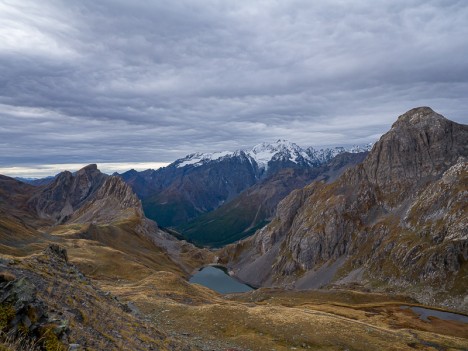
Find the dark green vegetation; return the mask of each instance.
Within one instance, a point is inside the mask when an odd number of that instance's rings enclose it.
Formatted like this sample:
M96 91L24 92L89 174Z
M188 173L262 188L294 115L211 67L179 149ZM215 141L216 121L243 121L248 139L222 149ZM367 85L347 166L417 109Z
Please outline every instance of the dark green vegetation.
M172 226L176 223L185 222L187 218L194 218L200 215L200 212L198 211L192 206L186 202L167 202L159 200L159 195L155 195L155 196L142 200L143 209L146 217L156 221L160 225L164 227Z
M189 222L175 227L185 238L197 244L215 247L220 247L248 237L267 224L275 215L277 204L294 189L302 188L314 180L332 180L350 167L362 161L367 153L342 153L324 165L299 169L288 168L280 170L244 191L232 200L212 211L204 214Z
M186 222L197 217L202 214L213 210L220 206L223 202L231 200L241 192L256 183L258 174L257 169L249 162L245 154L241 153L235 157L222 159L216 162L195 166L177 167L181 161L177 161L166 167L156 170L149 170L142 172L130 171L119 175L125 182L129 184L142 201L146 216L164 227L172 227L178 224Z

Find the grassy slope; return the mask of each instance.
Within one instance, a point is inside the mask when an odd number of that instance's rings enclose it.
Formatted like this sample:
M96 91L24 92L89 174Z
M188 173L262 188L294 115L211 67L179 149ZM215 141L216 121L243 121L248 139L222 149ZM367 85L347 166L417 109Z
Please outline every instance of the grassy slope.
M161 350L179 350L183 348L166 334L162 333L156 325L146 322L141 318L130 313L125 305L110 295L99 289L94 282L86 278L72 265L66 264L63 260L45 253L39 253L6 264L0 260L0 271L8 272L17 278L26 278L37 287L37 298L45 303L49 312L55 314L59 312L60 318L66 320L70 331L65 341L64 345L75 343L79 344L87 350L147 350L151 348Z
M416 349L427 350L443 349L448 350L464 350L468 345L468 326L459 323L433 320L429 323L423 322L415 315L407 310L403 310L398 306L412 304L413 300L400 296L390 296L382 294L360 293L346 290L328 291L310 291L298 292L262 289L248 293L228 296L219 296L202 287L192 286L172 278L171 283L163 283L168 277L152 277L151 280L137 286L133 285L106 286L112 293L134 302L141 310L149 314L154 322L182 338L187 338L195 346L211 342L225 347L212 349L223 350L231 347L237 350L289 350L293 348L300 350L412 350ZM173 294L168 294L168 290L178 292ZM154 291L153 295L148 295L147 291Z

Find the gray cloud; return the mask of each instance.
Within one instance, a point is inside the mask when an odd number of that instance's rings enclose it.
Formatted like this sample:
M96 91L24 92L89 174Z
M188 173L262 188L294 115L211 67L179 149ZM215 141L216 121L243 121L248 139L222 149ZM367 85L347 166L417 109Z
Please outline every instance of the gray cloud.
M63 163L114 162L167 162L194 151L230 150L280 138L286 138L304 146L352 144L372 141L387 130L398 115L415 106L428 105L449 118L465 124L468 120L468 23L468 4L464 1L355 1L351 4L343 1L232 1L210 0L172 2L168 1L13 1L0 1L0 166Z

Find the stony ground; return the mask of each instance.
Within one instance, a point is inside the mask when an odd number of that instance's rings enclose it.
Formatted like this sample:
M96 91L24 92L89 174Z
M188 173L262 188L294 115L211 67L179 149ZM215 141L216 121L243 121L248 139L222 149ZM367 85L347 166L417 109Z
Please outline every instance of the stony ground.
M44 252L21 259L0 259L0 272L11 280L25 278L35 286L35 296L47 306L47 315L65 326L63 333L59 334L59 340L67 349L71 344L77 350L200 350L208 351L323 350L468 350L468 325L459 323L432 319L428 322L423 321L410 311L401 309L400 305L412 305L414 301L405 297L345 290L320 290L299 292L269 289L261 289L243 294L221 295L201 286L191 284L175 273L160 271L139 280L131 281L122 279L110 280L88 278L66 260L66 255L48 249Z

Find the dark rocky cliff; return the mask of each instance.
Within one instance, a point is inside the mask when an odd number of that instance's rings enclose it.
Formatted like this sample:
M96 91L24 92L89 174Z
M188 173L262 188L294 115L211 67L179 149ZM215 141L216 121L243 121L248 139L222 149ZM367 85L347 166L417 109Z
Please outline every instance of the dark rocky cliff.
M248 240L227 248L222 258L238 277L254 285L274 286L291 285L297 288L318 287L332 283L345 284L356 282L371 287L383 286L401 289L418 296L421 300L438 299L440 291L450 291L450 295L463 300L463 287L467 287L468 231L466 198L467 189L468 126L454 123L426 107L411 110L402 115L374 147L363 163L347 171L333 183L316 182L289 195L278 205L276 217L271 223Z
M50 219L59 224L67 222L110 222L135 216L139 218L144 218L141 202L133 192L130 186L118 177L105 175L98 170L96 165L92 164L81 169L74 174L67 171L60 173L51 184L38 188L29 201L29 205L41 218Z

